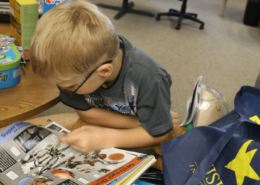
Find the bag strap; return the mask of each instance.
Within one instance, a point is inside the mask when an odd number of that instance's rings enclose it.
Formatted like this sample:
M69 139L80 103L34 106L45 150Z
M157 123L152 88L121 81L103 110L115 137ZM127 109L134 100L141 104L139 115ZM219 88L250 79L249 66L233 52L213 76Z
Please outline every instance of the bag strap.
M235 132L240 126L242 123L246 121L249 122L248 120L244 118L240 118L240 119L234 122L222 135L208 153L208 154L202 161L192 176L186 181L185 185L197 185L201 182L205 175L210 169L224 148L230 140Z

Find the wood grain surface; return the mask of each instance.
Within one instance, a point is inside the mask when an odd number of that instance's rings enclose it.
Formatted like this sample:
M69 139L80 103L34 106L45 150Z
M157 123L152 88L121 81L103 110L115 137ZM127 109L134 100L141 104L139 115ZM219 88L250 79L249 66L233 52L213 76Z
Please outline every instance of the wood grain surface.
M81 126L82 126L82 121L78 121L81 123L76 123L79 119L79 115L78 117L77 113L65 113L63 114L58 114L46 116L36 118L28 120L24 120L27 122L43 127L47 126L50 122L46 122L48 120L52 121L51 122L55 122L70 130L73 130ZM5 128L0 128L0 133L3 129Z
M12 87L4 89L0 89L0 128L8 125L14 122L24 120L29 118L46 110L59 102L59 92L57 87L53 84L36 75L32 72L30 62L27 62L26 69L22 68L21 73L21 81L16 85ZM0 26L0 33L5 35L10 36L10 25L1 23Z

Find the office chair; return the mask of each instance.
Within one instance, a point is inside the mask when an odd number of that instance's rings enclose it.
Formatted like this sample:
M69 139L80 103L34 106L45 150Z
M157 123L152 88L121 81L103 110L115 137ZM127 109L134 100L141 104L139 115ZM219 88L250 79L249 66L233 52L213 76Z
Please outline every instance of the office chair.
M128 0L123 0L122 7L114 6L103 4L98 3L97 6L104 8L112 9L115 10L119 10L119 11L114 17L114 19L118 20L120 18L125 14L129 12L129 13L133 13L147 16L154 17L154 13L145 11L136 10L132 9L134 5L134 3L132 2L128 2Z
M193 13L186 13L186 10L187 0L183 0L182 4L181 9L180 11L173 9L169 9L169 12L163 13L158 13L156 17L156 20L159 21L161 16L174 16L179 17L177 25L175 28L177 30L179 30L181 26L182 22L183 19L187 19L192 20L201 24L199 28L199 29L203 30L204 28L204 22L203 22L198 19L197 18L197 14Z

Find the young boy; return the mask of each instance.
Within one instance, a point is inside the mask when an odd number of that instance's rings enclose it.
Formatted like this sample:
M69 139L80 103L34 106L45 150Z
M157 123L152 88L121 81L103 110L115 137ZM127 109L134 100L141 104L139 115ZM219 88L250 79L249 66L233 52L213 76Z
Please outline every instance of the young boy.
M78 1L72 5L64 4L59 4L40 18L33 36L30 49L30 58L33 71L42 77L56 84L60 91L60 98L63 103L74 108L81 119L91 125L82 127L73 131L66 136L60 137L60 141L69 143L71 147L81 152L86 153L102 148L109 148L113 147L124 148L135 148L153 146L165 141L169 137L167 133L173 130L173 122L178 123L178 114L170 112L171 103L170 96L170 87L172 82L170 76L164 68L141 50L132 46L130 42L124 37L116 33L115 29L109 19L99 11L95 5L86 2Z

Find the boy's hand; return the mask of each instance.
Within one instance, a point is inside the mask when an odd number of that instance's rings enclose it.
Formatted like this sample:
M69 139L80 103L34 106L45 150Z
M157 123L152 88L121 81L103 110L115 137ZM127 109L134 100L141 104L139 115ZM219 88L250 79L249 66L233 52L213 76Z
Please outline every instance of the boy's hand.
M173 121L174 126L175 125L179 123L178 118L178 113L170 111Z
M181 135L186 132L186 127L182 127L178 126L182 123L178 121L178 113L174 112L171 111L171 115L173 120L174 127L170 134L169 133L170 138L167 139L172 139L180 135Z
M146 130L142 127L137 127L130 129L116 129L116 133L114 128L107 128L96 126L83 126L77 129L65 136L59 137L59 141L68 143L72 148L79 151L83 153L87 153L103 148L123 147L127 148L135 146L136 147L142 147L145 145L151 145L152 142L154 146L155 145L163 141L156 141L161 138L154 138L148 134ZM178 114L174 112L170 112L175 126L177 126L181 123L178 120ZM175 129L172 131L176 131L181 129ZM121 138L120 141L116 138ZM130 139L133 142L129 142Z
M59 137L60 142L65 142L69 144L72 148L79 151L83 153L87 153L103 148L110 148L115 147L108 142L107 135L109 129L107 128L98 127L94 126L83 126L77 129L76 129L67 135L65 136Z

